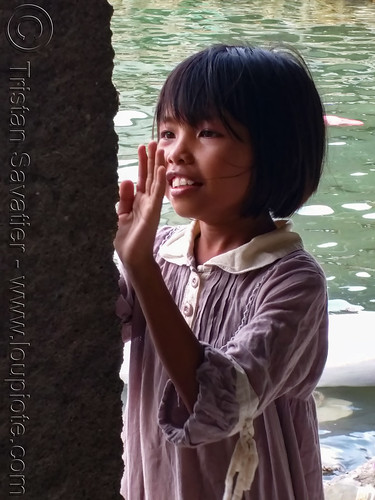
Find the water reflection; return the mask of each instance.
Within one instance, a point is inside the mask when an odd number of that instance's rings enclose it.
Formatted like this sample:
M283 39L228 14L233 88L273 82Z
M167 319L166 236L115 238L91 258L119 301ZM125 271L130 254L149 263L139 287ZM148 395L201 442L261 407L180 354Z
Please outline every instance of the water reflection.
M321 389L317 396L318 412L320 424L320 436L322 451L322 458L327 480L335 473L349 470L375 456L375 418L373 408L373 403L375 396L375 388L371 387L363 388L345 388L329 388Z
M125 2L114 1L115 15L113 20L114 42L116 53L114 78L121 95L121 110L140 114L125 127L125 123L117 122L121 160L136 162L136 147L151 138L153 113L158 91L170 69L185 56L205 45L223 40L249 40L255 44L280 41L294 44L307 58L324 99L327 114L362 120L364 127L329 127L329 148L326 170L320 190L308 205L329 207L319 215L307 213L312 208L304 207L294 219L297 230L301 233L307 247L321 262L327 274L336 276L330 283L330 297L352 300L353 294L368 310L375 310L374 293L371 287L362 288L355 273L369 269L373 270L375 215L371 209L375 207L375 142L373 138L375 126L375 3L368 1L302 1L292 0L264 2L260 1L247 2L243 1L232 3L214 0L199 2L180 1L156 2L134 0ZM335 231L337 246L327 246L332 241L320 236L328 231ZM180 220L167 211L162 221L175 223ZM369 213L361 213L360 206L366 206ZM334 274L331 265L336 267Z
M334 210L328 206L322 205L305 205L305 206L298 210L297 214L302 215L318 216L325 215L330 215L334 213Z

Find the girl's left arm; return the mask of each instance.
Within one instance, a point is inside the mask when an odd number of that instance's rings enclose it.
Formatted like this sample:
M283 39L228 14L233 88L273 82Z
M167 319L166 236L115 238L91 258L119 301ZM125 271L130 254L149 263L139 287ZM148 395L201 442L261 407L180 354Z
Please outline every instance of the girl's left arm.
M203 348L185 321L168 290L153 255L153 249L165 188L164 152L157 149L156 142L150 142L147 153L144 145L138 148L139 164L139 174L136 191L131 181L124 181L120 187L120 200L118 208L118 229L114 243L118 255L132 284L142 309L157 352L166 370L187 408L191 413L198 395L198 383L196 377L196 372L203 359Z

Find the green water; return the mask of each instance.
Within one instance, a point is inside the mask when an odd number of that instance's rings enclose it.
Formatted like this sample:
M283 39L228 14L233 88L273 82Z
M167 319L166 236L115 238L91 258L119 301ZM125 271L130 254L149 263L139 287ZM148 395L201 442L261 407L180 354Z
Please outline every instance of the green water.
M134 120L131 126L117 128L120 146L119 159L135 166L137 145L148 141L152 133L152 117L158 91L169 71L184 57L208 44L221 41L247 40L253 44L266 44L270 42L283 42L292 44L299 49L308 61L324 101L327 113L361 120L366 124L362 127L329 127L329 148L325 174L319 191L307 205L323 205L333 210L331 215L295 215L294 221L308 248L322 264L328 278L330 298L340 298L362 306L369 310L375 310L375 98L375 3L362 1L285 1L226 2L222 1L192 2L187 1L147 2L126 0L112 2L115 8L113 23L113 42L116 53L114 80L121 97L120 109L141 111L146 117ZM166 205L164 222L173 222L177 220Z
M140 117L132 119L130 124L116 127L119 137L119 151L120 177L131 175L136 165L136 149L138 144L148 142L151 137L154 107L158 92L169 71L182 59L201 48L213 43L246 41L255 45L283 42L297 47L308 62L323 99L327 114L362 120L365 126L347 127L329 127L329 144L325 172L319 191L293 219L297 230L302 236L306 247L322 265L328 278L330 299L343 299L375 312L375 9L375 3L368 0L307 0L241 1L231 2L214 0L202 1L180 1L112 0L115 11L112 23L115 56L114 82L120 94L120 110L141 112ZM353 467L375 453L375 420L372 402L375 398L375 388L360 391L346 390L348 397L344 399L341 389L336 391L338 397L346 400L351 416L329 423L321 423L323 445L339 450L340 460L347 468ZM163 207L162 223L180 222L166 203ZM333 388L322 392L333 398L335 393Z

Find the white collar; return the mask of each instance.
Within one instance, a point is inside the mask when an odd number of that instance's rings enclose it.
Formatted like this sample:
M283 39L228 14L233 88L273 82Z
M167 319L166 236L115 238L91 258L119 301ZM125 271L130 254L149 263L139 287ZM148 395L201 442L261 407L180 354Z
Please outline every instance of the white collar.
M295 250L304 248L300 236L296 233L291 231L292 227L292 223L287 220L275 220L276 229L268 233L255 237L250 241L241 246L211 258L202 265L198 266L198 271L207 271L216 266L227 272L234 274L239 274L263 267L272 263ZM194 240L200 232L199 221L193 221L190 225L182 226L160 247L159 254L166 261L179 265L186 265L190 267L195 267L194 251Z

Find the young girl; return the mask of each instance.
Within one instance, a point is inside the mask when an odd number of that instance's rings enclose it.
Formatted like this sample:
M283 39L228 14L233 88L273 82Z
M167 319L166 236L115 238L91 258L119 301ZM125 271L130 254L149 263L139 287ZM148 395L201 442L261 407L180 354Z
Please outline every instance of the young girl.
M316 88L301 58L286 50L266 50L244 46L217 45L193 55L177 66L163 86L156 109L158 141L139 147L139 177L136 189L129 180L120 185L119 223L115 246L121 264L119 314L123 321L123 341L131 340L131 351L127 408L124 423L124 472L121 495L127 500L323 500L317 419L312 392L322 372L327 352L327 301L324 275L286 219L317 190L325 148L325 131L322 106ZM193 219L189 226L157 228L164 192L179 215Z

